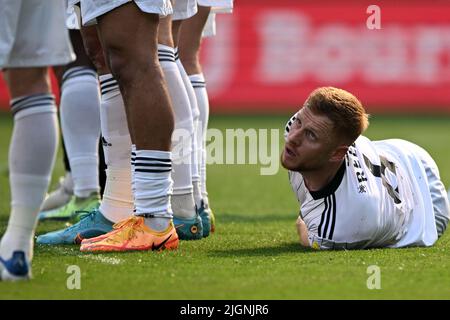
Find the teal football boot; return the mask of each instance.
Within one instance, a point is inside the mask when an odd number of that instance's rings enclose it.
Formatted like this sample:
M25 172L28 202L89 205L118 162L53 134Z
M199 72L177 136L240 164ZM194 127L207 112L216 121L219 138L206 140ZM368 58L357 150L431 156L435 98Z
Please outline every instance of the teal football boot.
M184 240L197 240L203 238L203 227L202 220L198 214L193 218L187 218L173 217L173 222L177 232L179 239Z
M215 217L210 207L204 203L202 199L201 204L201 205L198 211L198 213L202 221L203 227L203 237L207 237L211 233L215 232Z
M106 219L99 210L95 209L86 215L77 223L65 229L48 233L43 235L38 236L36 242L39 244L53 245L72 244L80 244L83 239L93 238L109 232L113 230L113 225L114 223Z

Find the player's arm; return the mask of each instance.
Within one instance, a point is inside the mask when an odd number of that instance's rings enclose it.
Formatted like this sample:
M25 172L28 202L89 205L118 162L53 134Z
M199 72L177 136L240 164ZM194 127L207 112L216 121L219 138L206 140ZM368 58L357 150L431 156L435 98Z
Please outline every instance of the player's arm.
M306 223L305 223L302 218L300 214L296 222L296 229L299 236L299 241L301 246L305 247L309 247L318 250L327 250L358 249L362 248L360 243L340 242L336 242L332 240L326 239L318 236L314 230L308 230Z
M296 226L297 232L299 236L299 240L301 245L306 247L310 247L310 244L308 238L308 231L305 223L302 219L301 216L299 216L296 222Z

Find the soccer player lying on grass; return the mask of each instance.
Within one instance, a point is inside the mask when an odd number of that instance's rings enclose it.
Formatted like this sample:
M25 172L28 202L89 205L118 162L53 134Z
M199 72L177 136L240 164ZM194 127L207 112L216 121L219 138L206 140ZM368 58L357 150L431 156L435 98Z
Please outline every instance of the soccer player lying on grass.
M360 101L347 91L331 87L322 87L312 92L301 109L288 121L285 134L286 142L281 157L282 166L289 170L289 179L293 190L301 206L297 227L301 245L318 249L358 249L379 247L432 246L446 229L450 216L450 208L445 187L441 181L436 163L424 149L408 141L397 139L372 141L361 135L368 126L368 117Z

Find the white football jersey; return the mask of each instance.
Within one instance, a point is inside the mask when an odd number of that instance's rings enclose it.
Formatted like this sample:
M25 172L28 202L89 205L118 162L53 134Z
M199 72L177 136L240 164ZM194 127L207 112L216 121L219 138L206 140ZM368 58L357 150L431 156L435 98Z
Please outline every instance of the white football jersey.
M300 173L289 171L289 177L292 188L301 206L300 213L307 227L310 246L319 249L352 249L380 247L431 246L438 238L432 200L425 170L428 159L434 162L430 157L423 156L426 152L418 146L406 141L397 139L378 141L372 141L361 135L349 149L341 167L333 180L322 190L314 192L308 190Z

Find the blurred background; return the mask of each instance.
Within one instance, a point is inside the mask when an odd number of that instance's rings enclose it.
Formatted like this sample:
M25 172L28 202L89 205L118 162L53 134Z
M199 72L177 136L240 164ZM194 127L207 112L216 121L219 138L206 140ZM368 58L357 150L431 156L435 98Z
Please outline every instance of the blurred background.
M380 9L381 29L370 30L366 24L372 13L367 13L370 2L353 0L331 1L327 0L311 1L287 0L237 0L233 14L217 14L217 35L204 41L202 53L202 59L210 97L212 114L225 113L288 113L294 111L315 87L329 85L344 88L359 97L370 113L450 113L450 13L448 1L436 0L432 1L402 0L376 1ZM8 96L3 82L0 78L0 109L8 110Z
M237 0L233 14L217 16L217 37L205 40L203 52L203 60L213 112L225 113L246 112L264 112L277 113L295 110L315 87L330 85L344 88L359 97L370 113L398 113L408 112L430 113L450 113L450 3L446 1L412 1L402 0L376 1L381 13L381 29L368 29L366 22L371 15L366 11L371 2L350 0L335 1L261 0Z

